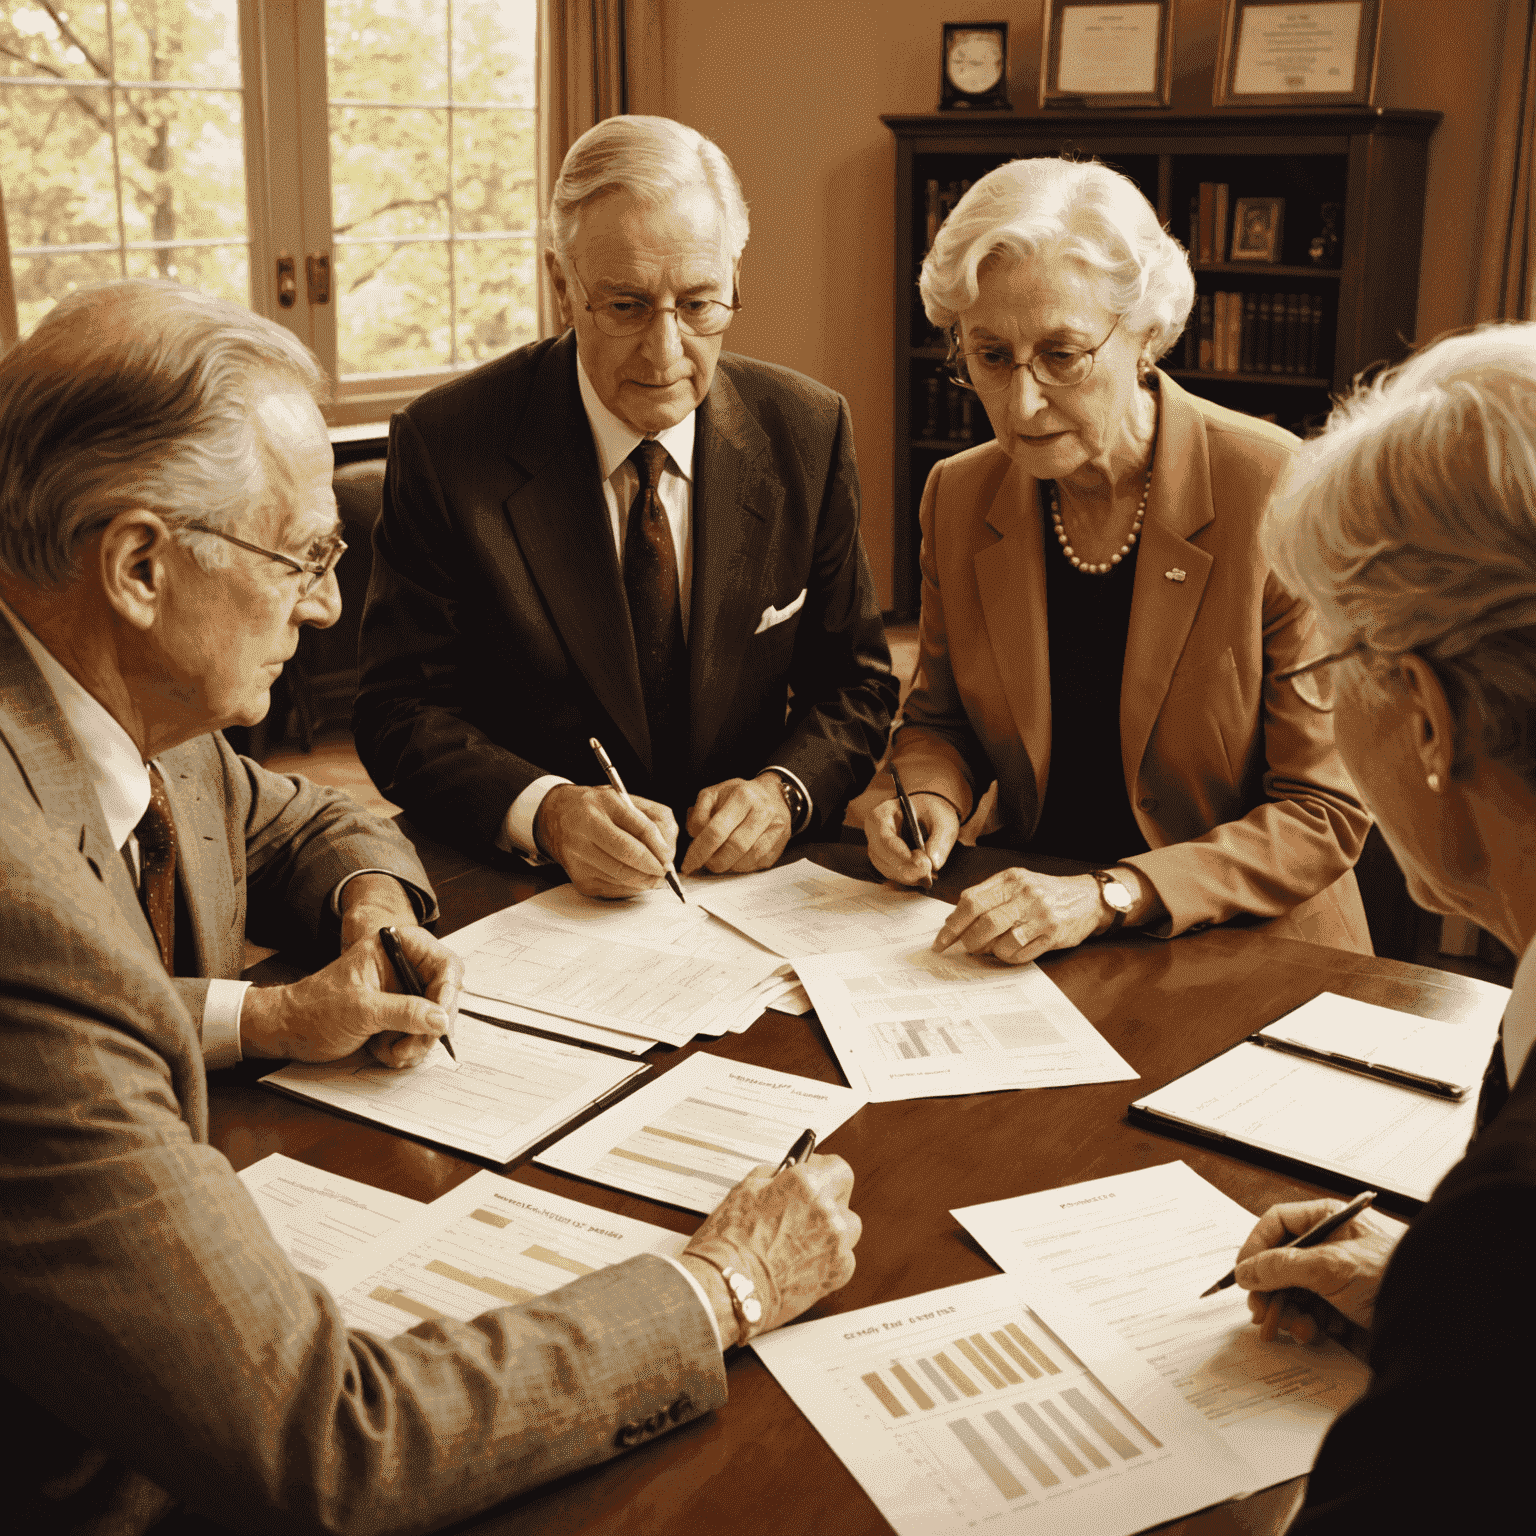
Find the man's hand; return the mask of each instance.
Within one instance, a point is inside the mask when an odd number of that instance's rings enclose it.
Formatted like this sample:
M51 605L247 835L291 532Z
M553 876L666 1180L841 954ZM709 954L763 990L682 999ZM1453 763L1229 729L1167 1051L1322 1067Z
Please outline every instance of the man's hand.
M909 849L905 840L899 799L893 798L877 805L865 820L869 859L882 875L904 885L917 885L944 866L958 837L961 821L953 805L936 795L920 792L909 796L925 844L920 852Z
M612 898L628 897L659 886L665 878L665 864L675 856L678 828L670 808L652 801L635 797L633 810L612 787L555 786L544 796L534 822L538 845L560 864L578 890L587 895Z
M1324 1242L1307 1249L1277 1247L1340 1209L1344 1201L1324 1199L1271 1206L1239 1250L1235 1267L1237 1284L1249 1292L1249 1309L1267 1341L1283 1330L1302 1343L1310 1343L1324 1330L1337 1315L1368 1330L1380 1281L1405 1226L1370 1209L1351 1220ZM1320 1298L1330 1305L1319 1308L1314 1298Z
M933 941L933 950L941 952L957 942L970 954L991 954L1009 964L1022 964L1047 951L1075 947L1111 921L1100 895L1099 883L1090 875L1058 877L1012 867L968 889Z
M791 821L778 775L766 771L752 780L732 779L701 790L686 820L692 840L680 873L691 874L704 867L713 873L746 872L768 868L778 859L791 835Z
M342 916L341 945L342 951L386 927L416 927L421 918L404 885L393 876L375 872L368 872L349 878L342 887L338 903Z
M776 1175L770 1165L761 1165L744 1178L705 1221L681 1258L713 1299L724 1344L739 1342L735 1316L716 1264L732 1267L752 1278L763 1313L754 1335L778 1327L848 1282L855 1269L853 1250L861 1234L862 1222L847 1206L854 1182L852 1170L842 1158L816 1153L804 1162Z
M396 1068L414 1065L424 1058L438 1037L451 1034L462 982L463 960L419 926L396 926L401 943L426 988L426 999L399 995L397 979L375 931L349 946L338 959L311 977L287 986L249 988L241 1012L241 1042L244 1055L321 1062L344 1058L366 1043L379 1062Z

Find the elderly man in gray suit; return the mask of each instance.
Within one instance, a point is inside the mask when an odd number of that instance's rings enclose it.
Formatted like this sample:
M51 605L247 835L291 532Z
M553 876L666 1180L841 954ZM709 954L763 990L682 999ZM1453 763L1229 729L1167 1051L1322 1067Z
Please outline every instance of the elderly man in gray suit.
M207 1144L206 1066L247 1054L332 1059L368 1043L386 1064L408 1065L453 1023L459 963L418 924L434 912L427 880L404 838L332 793L268 773L229 750L217 729L257 721L302 625L334 622L339 542L315 362L286 332L237 308L168 284L122 283L67 299L0 363L0 1135L0 1415L6 1424L7 1503L26 1530L136 1533L178 1502L255 1531L424 1532L662 1432L724 1402L723 1348L793 1316L850 1276L860 1222L847 1208L852 1173L835 1157L742 1181L677 1261L646 1256L593 1274L527 1306L492 1310L468 1325L431 1323L390 1341L349 1333L326 1288L294 1271L225 1159ZM236 978L246 919L339 937L341 956L305 983L247 990ZM427 999L393 997L376 930L393 923L428 982Z

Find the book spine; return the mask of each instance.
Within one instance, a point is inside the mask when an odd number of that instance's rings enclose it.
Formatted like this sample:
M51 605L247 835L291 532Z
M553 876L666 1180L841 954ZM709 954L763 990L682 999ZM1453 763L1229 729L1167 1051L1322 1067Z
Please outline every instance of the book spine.
M1244 297L1239 363L1241 372L1250 373L1255 371L1255 353L1257 318L1257 295L1249 291Z
M1198 366L1201 371L1210 371L1213 366L1213 336L1214 314L1212 296L1208 294L1200 297L1199 339Z
M1272 331L1272 296L1266 292L1259 295L1254 343L1254 371L1258 373L1270 372Z
M935 178L926 181L926 237L925 252L932 249L941 223L940 198L940 184Z
M1287 296L1287 333L1286 356L1287 372L1297 376L1301 371L1301 322L1300 295L1292 294Z
M1321 368L1322 317L1323 303L1321 296L1313 296L1311 303L1309 334L1308 363L1307 371L1309 375L1315 377L1319 375Z
M1214 248L1214 214L1215 184L1204 182L1199 185L1199 243L1198 260L1207 264L1213 260L1212 252Z
M1188 245L1189 256L1192 261L1199 260L1200 220L1200 201L1198 193L1191 196L1189 206Z
M931 376L925 381L926 401L926 415L922 435L924 439L931 441L939 439L942 431L940 419L941 403L941 379L936 376Z
M1214 252L1213 259L1218 263L1227 261L1228 239L1230 228L1228 217L1229 197L1229 184L1220 183L1215 185L1213 214Z
M959 385L951 381L947 388L947 436L950 441L961 441L963 431L962 402L967 392Z
M1212 297L1213 306L1212 341L1212 369L1218 372L1225 371L1225 337L1228 295L1222 291L1217 291Z

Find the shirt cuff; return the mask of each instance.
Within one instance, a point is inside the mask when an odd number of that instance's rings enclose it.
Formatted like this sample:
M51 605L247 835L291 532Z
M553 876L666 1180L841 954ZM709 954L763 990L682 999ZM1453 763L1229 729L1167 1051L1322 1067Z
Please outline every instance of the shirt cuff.
M202 1021L202 1045L205 1067L210 1070L235 1065L243 1059L240 1036L240 1019L244 999L250 982L215 979L208 982Z
M535 780L518 795L507 812L495 845L504 852L518 852L534 865L550 864L538 850L534 835L534 823L545 796L554 787L573 782L561 776L547 774Z
M348 882L364 874L382 874L396 880L407 893L416 912L418 922L423 921L432 909L424 894L409 881L394 871L375 868L354 870L337 883L330 896L330 910L339 920L343 915L340 903L341 894Z
M676 1258L666 1255L657 1255L673 1266L686 1280L697 1296L709 1320L717 1345L723 1355L724 1347L713 1305L708 1296L694 1275Z
M804 798L805 813L796 824L792 825L791 836L797 835L810 825L814 817L814 802L802 780L790 770L778 764L768 764L767 769L784 776L792 781L800 790Z

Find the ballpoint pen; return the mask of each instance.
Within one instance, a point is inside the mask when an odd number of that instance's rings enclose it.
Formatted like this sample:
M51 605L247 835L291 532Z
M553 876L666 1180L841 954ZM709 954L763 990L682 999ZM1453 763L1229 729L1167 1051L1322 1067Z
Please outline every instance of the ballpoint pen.
M623 783L616 769L597 738L591 737L589 742L610 784L629 808L642 815ZM679 880L673 863L670 858L665 861L664 872L668 883L680 900L687 904L687 899Z
M910 799L904 787L897 769L892 764L890 770L895 787L902 814L906 839L913 852L923 852L924 840ZM934 883L932 872L923 877L923 889L931 889Z
M1345 1224L1371 1206L1377 1196L1377 1192L1368 1190L1362 1192L1346 1205L1302 1233L1268 1251L1286 1248L1308 1248L1319 1245ZM1235 1268L1201 1294L1201 1300L1235 1284Z
M1471 1085L1453 1083L1336 1052L1332 1052L1259 1032L1249 1037L1249 1042L1303 1058L1322 1062L1369 1077L1432 1094L1438 1097L1455 1100L1465 1099Z
M808 1128L796 1140L775 1171L775 1176L790 1167L805 1161L813 1153L817 1140L815 1129Z
M402 991L409 996L426 997L426 991L409 958L405 953L395 928L391 926L379 930L379 938L394 971ZM450 1038L445 1034L439 1037L450 1058L457 1062L457 1057Z

